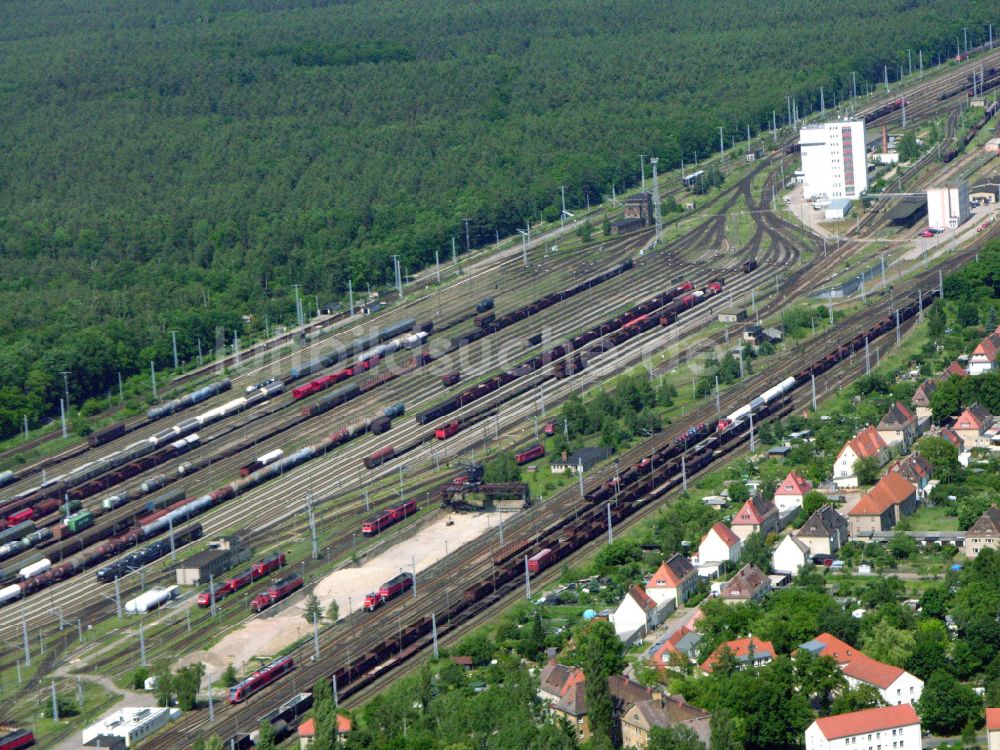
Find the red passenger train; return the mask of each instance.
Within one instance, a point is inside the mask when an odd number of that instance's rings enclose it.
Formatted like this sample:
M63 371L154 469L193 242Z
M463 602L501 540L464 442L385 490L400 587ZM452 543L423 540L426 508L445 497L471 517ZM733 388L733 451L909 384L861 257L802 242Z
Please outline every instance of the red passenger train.
M258 670L235 686L230 687L227 701L231 704L237 704L246 700L252 695L276 681L289 672L294 668L293 657L287 656L274 661Z

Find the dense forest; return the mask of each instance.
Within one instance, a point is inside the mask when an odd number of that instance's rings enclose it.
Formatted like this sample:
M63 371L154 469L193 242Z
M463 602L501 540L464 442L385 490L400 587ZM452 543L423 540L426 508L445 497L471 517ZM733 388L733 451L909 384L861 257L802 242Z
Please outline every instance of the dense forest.
M993 5L982 0L846 0L831 7L779 0L730 3L576 0L539 0L530 3L385 0L379 3L324 0L134 0L13 0L0 6L0 389L0 438L17 430L24 413L35 423L57 409L61 370L69 370L72 403L107 391L116 375L170 363L170 330L177 329L182 357L193 357L198 337L208 346L218 325L233 330L245 313L274 321L293 317L292 283L326 301L340 297L349 277L358 289L387 279L391 253L412 271L446 246L468 216L474 246L537 215L557 215L558 185L566 185L570 207L638 179L640 153L658 155L666 165L716 149L719 124L738 139L748 123L757 130L795 94L804 113L817 106L819 86L843 100L854 69L865 80L880 79L884 63L897 75L908 48L922 50L925 64L953 53L962 26L969 29L970 45L982 41Z

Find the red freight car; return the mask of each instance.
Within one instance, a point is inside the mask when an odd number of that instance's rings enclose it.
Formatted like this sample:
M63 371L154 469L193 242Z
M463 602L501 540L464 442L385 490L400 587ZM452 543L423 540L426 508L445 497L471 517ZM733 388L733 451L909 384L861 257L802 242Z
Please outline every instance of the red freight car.
M446 386L450 386L455 384L459 382L461 378L461 375L459 371L453 371L442 376L441 379L442 384Z
M35 745L35 739L32 730L26 729L19 729L17 730L5 732L0 738L0 750L17 750Z
M286 656L272 662L254 673L236 685L231 687L228 696L228 703L233 704L241 703L255 693L279 679L294 668L294 662L292 657Z
M460 428L460 425L458 421L453 421L435 430L435 437L440 440L445 440L450 437L456 435Z
M35 512L34 508L25 508L7 517L7 523L8 527L12 527L24 522L31 520L35 517Z
M554 557L554 552L550 549L546 548L529 558L527 562L529 573L537 573L548 566L552 561Z
M262 560L252 564L251 570L254 579L267 575L281 568L287 562L284 553L275 553Z
M377 467L389 460L394 456L394 449L392 446L388 446L379 450L364 458L364 464L367 469L372 469Z
M545 455L544 445L537 444L520 453L515 456L517 465L522 465L541 457Z

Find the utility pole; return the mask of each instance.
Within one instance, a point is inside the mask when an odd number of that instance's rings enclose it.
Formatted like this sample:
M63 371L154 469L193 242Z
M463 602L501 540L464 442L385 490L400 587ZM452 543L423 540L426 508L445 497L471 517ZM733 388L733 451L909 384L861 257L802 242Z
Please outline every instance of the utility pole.
M724 142L723 127L721 126L717 129L719 130L720 144L720 158L723 162L725 157L724 152Z
M815 377L814 373L811 373L811 394L812 408L814 412L817 411L816 394Z
M464 218L461 220L465 223L466 245L467 254L471 251L470 239L470 235L469 224L472 218Z
M393 261L396 286L398 296L402 298L403 294L399 260L399 256L397 255L390 256Z
M432 612L432 628L433 650L434 659L436 660L439 658L438 637L436 625L436 614Z
M968 48L968 38L967 27L963 27L964 43L965 55L967 59L969 51Z
M922 79L923 75L922 50L918 50L919 71L919 75Z
M613 543L613 530L611 512L611 505L609 501L606 507L607 513L608 535L608 543L609 545Z
M451 239L452 259L453 265L457 264L457 260L456 243L454 234Z
M865 363L866 375L870 374L870 362L869 345L869 341L867 337L865 339Z
M302 327L304 324L304 316L301 302L300 293L301 284L292 285L295 292L295 301L298 327Z
M856 71L852 71L852 98L857 98L856 75Z
M65 402L63 398L60 398L60 410L61 422L62 436L64 439L68 437L66 418Z
M213 694L213 688L210 675L206 672L206 677L208 684L208 696L209 718L210 723L214 723L215 720Z
M525 584L526 594L526 599L531 600L530 573L528 563L528 556L524 555Z
M25 667L31 667L31 658L27 625L23 609L22 610L21 614L22 634L23 640L24 662Z
M825 102L824 89L821 85L820 92L820 111L821 115L825 113Z
M888 93L889 89L888 74L887 69L887 65L884 65L884 85L886 93Z
M140 645L140 666L146 667L146 651L145 646L143 626L140 620L138 632Z
M641 190L645 193L645 173L644 168L646 155L640 154L641 181ZM613 190L614 192L614 186L612 186Z
M655 227L655 234L657 245L660 242L662 233L662 221L657 169L658 157L651 157L649 161L652 167L653 195L653 203Z
M354 307L352 281L349 277L348 282L349 308L350 312L350 317L353 318L355 313ZM440 269L438 263L438 282L440 282ZM435 254L437 260L438 255L438 251L436 249Z
M566 213L565 196L565 186L560 186L561 198L560 228L564 227L564 221Z
M307 493L306 498L306 506L311 537L312 547L312 559L316 560L319 559L319 553L317 536L315 515L312 503L312 498L311 493Z
M59 722L59 716L57 698L55 681L53 680L51 683L51 694L52 716L53 720Z
M176 371L179 365L178 361L177 342L176 336L177 332L176 330L171 330L172 340L173 362L174 370Z

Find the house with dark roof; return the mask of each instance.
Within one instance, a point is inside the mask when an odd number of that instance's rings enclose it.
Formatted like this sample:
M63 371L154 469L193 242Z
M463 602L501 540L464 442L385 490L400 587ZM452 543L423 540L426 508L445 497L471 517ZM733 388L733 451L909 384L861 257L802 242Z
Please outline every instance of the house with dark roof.
M814 655L833 658L841 669L850 687L866 684L876 688L885 702L890 705L913 704L919 700L924 682L902 668L880 662L866 655L862 652L828 633L823 633L816 638L800 646L799 650L808 651Z
M876 531L888 531L904 517L911 515L916 509L916 488L899 473L890 471L885 475L862 497L848 513L849 532L851 537L869 536Z
M950 428L945 427L940 429L940 436L948 440L958 449L959 453L962 453L965 449L964 443L960 437Z
M725 523L717 522L709 530L701 540L698 548L696 565L708 565L716 563L726 563L733 564L739 561L742 547L742 541Z
M609 457L611 453L610 449L603 447L583 447L569 455L564 451L561 458L551 460L550 467L552 473L564 473L568 471L572 473L577 473L581 470L587 472L594 466Z
M810 560L810 548L793 533L788 533L781 541L772 552L772 571L779 573L783 573L796 576L800 568Z
M792 509L801 507L803 502L803 496L812 489L811 484L797 472L792 470L778 486L774 494L774 502L780 514Z
M760 666L770 663L777 656L772 642L760 640L752 635L746 638L731 640L720 645L700 666L701 670L707 674L711 673L722 657L723 653L727 650L739 665L741 669Z
M740 570L728 581L724 583L720 590L719 597L727 604L754 602L761 601L770 591L770 581L767 575L753 564L748 564Z
M744 542L753 533L760 533L764 536L778 529L779 517L778 510L774 503L759 496L751 496L734 516L730 525L733 532Z
M853 488L858 486L858 482L855 465L861 458L875 458L880 466L884 466L889 458L888 446L879 434L875 426L869 425L857 433L855 437L847 441L838 454L834 464L833 481L838 488Z
M858 748L864 750L899 748L919 748L923 745L920 719L911 705L890 705L820 718L813 721L805 732L805 750L839 750L843 748Z
M677 552L662 563L645 585L645 590L648 596L659 605L669 599L673 599L677 607L682 606L698 585L698 576L696 570L688 559Z
M965 410L955 420L951 426L952 431L961 439L966 450L971 450L975 448L990 448L990 439L984 434L993 425L993 417L985 408L978 404L974 404Z
M888 447L901 446L903 450L909 449L910 444L917 438L917 421L915 415L904 405L897 400L888 410L877 426L877 432Z
M918 420L929 418L932 416L931 399L938 386L937 381L932 378L927 378L917 389L911 401L915 411L915 414Z
M685 726L691 729L706 747L710 745L711 733L710 728L711 714L703 709L690 705L681 695L669 696L657 692L646 699L627 705L620 715L621 746L628 748L647 748L652 727L663 728Z
M694 661L697 650L697 646L703 637L699 633L688 625L679 628L667 638L656 644L649 650L650 664L656 668L666 668L673 658L680 658L687 661Z
M898 473L918 490L918 500L920 495L926 488L932 476L932 468L929 462L917 451L896 461L890 466L890 470Z
M620 639L628 644L636 642L664 621L668 615L676 609L676 600L670 597L659 604L648 595L641 586L633 585L629 589L622 601L609 619L614 624L615 630Z
M995 550L1000 550L1000 509L994 504L981 515L966 532L965 543L965 554L970 559L975 559L982 550L988 548Z
M798 539L808 546L812 555L821 554L831 555L837 552L843 544L848 541L848 521L830 505L825 505L813 512L797 533Z

